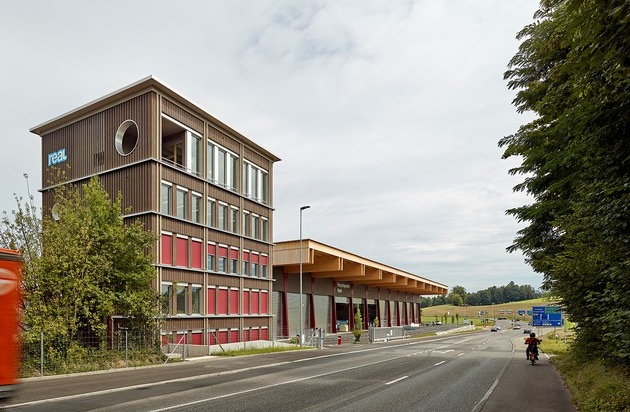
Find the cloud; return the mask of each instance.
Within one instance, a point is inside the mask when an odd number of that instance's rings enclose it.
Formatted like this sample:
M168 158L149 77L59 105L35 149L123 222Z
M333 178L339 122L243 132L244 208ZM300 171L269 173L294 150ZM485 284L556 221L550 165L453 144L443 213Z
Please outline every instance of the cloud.
M7 64L0 65L0 89L5 120L0 165L4 180L0 197L0 210L14 209L11 193L25 194L24 172L28 172L32 192L41 185L40 139L28 132L30 128L151 74L235 129L283 159L274 166L274 240L297 239L299 205L310 204L312 208L304 212L305 236L407 271L450 285L462 285L471 291L513 281L540 287L541 277L524 264L521 255L504 253L520 226L504 212L529 200L511 189L520 179L506 174L515 161L502 161L497 140L516 131L529 117L516 114L502 74L518 45L514 34L530 21L538 4L536 0L492 1L287 1L189 1L186 6L166 1L84 3L76 1L45 2L28 0L0 5L0 35L11 40L0 44L0 53Z

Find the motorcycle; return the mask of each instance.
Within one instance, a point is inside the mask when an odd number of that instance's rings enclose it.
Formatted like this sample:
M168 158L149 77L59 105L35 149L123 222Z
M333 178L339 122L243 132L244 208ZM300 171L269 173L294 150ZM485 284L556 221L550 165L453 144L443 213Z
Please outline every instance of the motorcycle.
M535 365L538 360L538 345L530 345L529 348L529 361L531 362L532 366ZM542 343L542 340L540 340L540 343Z

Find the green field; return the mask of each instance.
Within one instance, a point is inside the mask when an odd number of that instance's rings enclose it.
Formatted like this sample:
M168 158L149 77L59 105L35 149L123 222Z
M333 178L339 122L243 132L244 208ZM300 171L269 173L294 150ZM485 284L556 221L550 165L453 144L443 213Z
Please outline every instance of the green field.
M518 315L518 310L531 310L533 306L540 306L553 305L554 301L544 298L538 298L529 300L490 305L468 306L441 305L422 308L422 320L424 323L441 320L445 314L449 313L448 318L448 323L451 323L452 317L459 315L459 320L455 322L462 324L464 319L472 320L476 323L481 323L481 319L495 319L502 317L509 319L519 319L523 321L531 321L531 315ZM485 314L478 315L482 310Z

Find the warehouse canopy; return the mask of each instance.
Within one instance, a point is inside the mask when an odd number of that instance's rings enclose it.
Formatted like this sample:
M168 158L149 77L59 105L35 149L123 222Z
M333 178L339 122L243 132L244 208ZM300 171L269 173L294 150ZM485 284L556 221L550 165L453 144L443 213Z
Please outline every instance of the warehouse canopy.
M448 293L448 286L344 251L318 242L311 239L302 239L302 272L306 273L315 278L330 278L338 282L348 282L401 291L421 295L442 295ZM282 267L284 273L293 274L300 272L300 240L294 240L275 243L273 250L273 267Z

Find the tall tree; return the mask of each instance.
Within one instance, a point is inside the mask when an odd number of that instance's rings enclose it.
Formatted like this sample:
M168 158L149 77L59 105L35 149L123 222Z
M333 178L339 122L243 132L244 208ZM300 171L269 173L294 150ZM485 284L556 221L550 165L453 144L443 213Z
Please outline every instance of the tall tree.
M533 203L507 211L528 226L519 231L508 251L522 250L531 266L545 277L544 287L559 296L573 320L580 323L576 348L589 350L614 360L630 361L630 296L624 292L630 285L630 141L628 137L630 113L630 2L623 0L600 1L543 0L533 22L517 35L522 42L505 75L509 87L518 90L514 103L519 112L532 111L537 115L535 120L520 127L516 134L501 139L499 145L505 148L504 157L520 156L522 164L509 173L524 175L524 181L514 188L532 195Z
M25 302L24 319L31 332L45 331L48 336L57 336L69 343L76 341L80 334L86 332L94 334L104 343L109 316L120 315L128 318L131 324L153 328L156 324L157 295L151 285L155 273L150 252L155 240L153 235L144 229L140 223L125 224L123 214L131 212L122 210L120 194L113 202L100 184L98 178L94 177L82 187L67 185L59 186L54 195L56 207L55 219L46 216L42 221L42 242L30 248L37 252L30 255L25 265L27 272L34 281L25 284ZM1 238L4 244L9 239L23 249L28 242L34 242L35 236L20 238L20 233L13 229L22 225L24 212L19 206L12 223L5 212ZM32 232L37 232L35 223Z

